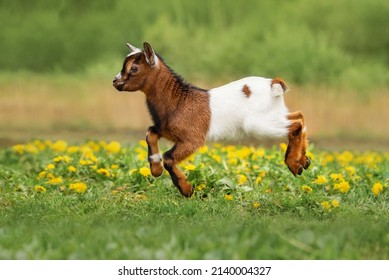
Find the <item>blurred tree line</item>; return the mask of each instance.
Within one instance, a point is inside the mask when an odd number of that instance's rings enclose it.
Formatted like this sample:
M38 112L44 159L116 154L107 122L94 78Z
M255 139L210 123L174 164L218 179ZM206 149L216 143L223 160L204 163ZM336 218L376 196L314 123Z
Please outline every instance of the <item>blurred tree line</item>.
M121 65L121 60L127 51L123 43L128 42L138 46L144 41L149 41L176 71L194 78L209 80L253 75L270 76L280 75L296 83L328 83L332 85L348 83L357 86L372 86L385 87L389 85L389 1L383 0L358 1L354 0L332 0L322 1L300 0L248 0L244 1L228 0L172 0L166 1L150 0L146 1L126 0L36 0L32 1L14 0L0 0L0 71L6 72L24 70L44 73L61 72L81 72L98 64L107 65L107 72L112 70L110 65L115 61L115 72Z

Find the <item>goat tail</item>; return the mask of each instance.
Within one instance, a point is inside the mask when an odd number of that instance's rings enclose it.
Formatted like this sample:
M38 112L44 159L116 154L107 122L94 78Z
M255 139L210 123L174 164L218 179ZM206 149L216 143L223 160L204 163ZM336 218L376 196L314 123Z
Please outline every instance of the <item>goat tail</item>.
M280 96L287 92L289 88L288 87L284 81L280 78L273 78L271 82L271 91L273 96Z

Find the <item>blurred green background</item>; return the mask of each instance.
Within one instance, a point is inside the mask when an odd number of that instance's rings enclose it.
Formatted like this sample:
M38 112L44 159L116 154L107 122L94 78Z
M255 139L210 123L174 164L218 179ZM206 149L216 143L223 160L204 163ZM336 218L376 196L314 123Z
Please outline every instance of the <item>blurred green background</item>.
M300 109L305 113L311 138L319 144L362 142L373 148L380 146L387 147L389 139L389 1L381 0L358 1L346 0L309 1L303 0L234 1L230 0L176 0L160 1L102 0L98 1L76 0L36 0L32 1L12 0L0 0L0 142L4 144L40 137L77 139L82 138L129 139L147 127L149 121L142 94L117 94L110 83L121 67L123 59L127 53L126 42L140 47L147 40L174 70L190 81L207 89L249 75L271 77L282 76L288 83L292 91L286 95L287 103L291 110Z

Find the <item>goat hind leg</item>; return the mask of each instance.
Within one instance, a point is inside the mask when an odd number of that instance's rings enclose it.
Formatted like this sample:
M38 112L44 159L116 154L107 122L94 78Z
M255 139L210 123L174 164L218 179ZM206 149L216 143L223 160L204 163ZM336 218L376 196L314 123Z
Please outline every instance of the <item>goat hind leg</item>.
M299 111L294 112L290 113L287 116L288 120L292 121L293 122L300 121L302 126L302 136L301 143L302 141L301 150L301 156L299 160L300 164L302 165L304 169L307 169L310 165L310 159L306 156L306 152L308 144L308 142L306 134L306 127L304 118L303 114Z
M300 160L302 157L302 124L299 120L291 123L289 127L289 131L288 136L289 141L287 149L285 155L285 162L291 172L292 172L294 176L301 175L304 167L301 165Z
M146 135L146 140L148 147L148 160L150 165L150 169L153 176L155 177L159 177L163 173L162 158L159 152L158 143L160 137L155 131L154 127L150 127L147 132Z

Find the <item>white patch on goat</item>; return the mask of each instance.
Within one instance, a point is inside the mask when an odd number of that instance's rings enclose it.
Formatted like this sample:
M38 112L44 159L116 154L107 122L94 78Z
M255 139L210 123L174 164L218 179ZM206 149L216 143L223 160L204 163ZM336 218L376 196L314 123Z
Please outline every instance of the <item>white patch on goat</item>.
M162 156L159 154L154 154L149 157L152 162L157 162L157 163L162 161Z
M114 78L118 80L122 78L121 72L120 72L115 76L116 77Z
M206 137L211 140L217 140L229 138L235 138L243 134L258 136L277 138L283 137L287 135L290 123L287 119L288 110L284 102L283 95L275 94L271 86L272 79L257 77L248 77L225 85L220 87L209 90L210 98L211 121L209 130ZM242 93L242 89L245 85L250 89L251 94L248 98ZM278 94L278 87L276 91Z

